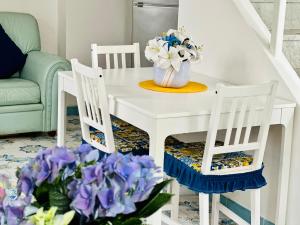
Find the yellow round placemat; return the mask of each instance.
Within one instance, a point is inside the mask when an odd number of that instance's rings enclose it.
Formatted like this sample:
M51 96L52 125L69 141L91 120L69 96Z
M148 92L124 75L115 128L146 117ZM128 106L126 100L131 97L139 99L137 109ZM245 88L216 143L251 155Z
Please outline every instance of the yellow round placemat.
M173 93L193 93L206 91L209 88L205 85L200 83L190 81L186 86L179 88L174 88L162 87L155 84L153 80L147 80L139 83L139 85L140 87L145 89L154 91L158 92Z

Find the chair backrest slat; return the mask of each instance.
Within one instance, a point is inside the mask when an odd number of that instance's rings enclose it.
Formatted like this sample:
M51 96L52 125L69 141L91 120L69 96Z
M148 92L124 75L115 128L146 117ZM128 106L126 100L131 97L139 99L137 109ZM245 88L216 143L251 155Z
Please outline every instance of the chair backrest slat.
M238 101L237 97L236 99L234 99L231 105L230 116L228 120L226 136L225 137L224 146L228 146L230 141L233 125L236 111Z
M88 98L86 83L85 79L83 77L81 81L82 83L82 95L84 99L85 103L84 103L87 113L88 117L91 117L92 116L91 111L90 104Z
M118 55L117 53L114 53L114 68L117 69L119 68Z
M255 98L253 98L250 100L249 107L250 109L248 117L246 130L245 132L243 144L244 142L244 144L249 143L250 136L254 120L255 120L256 111L254 110L256 109L255 104Z
M260 85L238 86L225 86L221 84L217 84L216 98L215 105L212 111L201 169L203 174L224 174L224 170L227 173L239 173L243 171L251 171L261 168L268 134L275 95L278 85L276 81L272 81L272 82ZM245 151L253 151L253 161L251 166L243 166L231 169L227 169L218 171L212 171L211 169L213 157L214 155L231 153L236 152L242 152ZM226 134L223 146L215 146L216 144L218 130L224 128L224 122L226 129ZM259 128L259 132L256 134L257 138L252 138L252 129L254 126ZM250 135L252 140L254 141L250 141Z
M126 68L126 54L125 53L121 53L122 63L122 68Z
M245 98L243 102L242 100L242 104L238 119L237 127L235 136L234 145L235 145L239 144L241 137L242 130L246 112L248 104L248 100L250 99L246 98Z
M109 54L105 54L106 58L106 69L110 69L111 67L110 59L110 55ZM97 59L98 61L98 56ZM95 68L94 65L93 67ZM98 68L98 65L97 66Z
M92 60L93 68L97 68L99 63L98 62L98 55L105 55L106 61L106 69L111 69L112 67L110 56L113 55L113 65L116 69L120 68L119 63L119 55L121 55L121 68L126 68L127 63L126 62L126 54L133 54L134 63L134 67L136 68L140 67L140 50L139 43L135 43L132 45L108 46L99 46L96 44L92 44L91 49L92 47Z
M77 91L77 100L79 111L83 139L88 143L94 147L102 151L107 153L111 153L115 152L115 148L112 127L109 111L107 98L102 69L100 68L91 68L86 66L79 63L77 59L71 59L73 75L75 80ZM105 144L102 144L97 141L92 139L90 133L90 128L93 128L104 134Z

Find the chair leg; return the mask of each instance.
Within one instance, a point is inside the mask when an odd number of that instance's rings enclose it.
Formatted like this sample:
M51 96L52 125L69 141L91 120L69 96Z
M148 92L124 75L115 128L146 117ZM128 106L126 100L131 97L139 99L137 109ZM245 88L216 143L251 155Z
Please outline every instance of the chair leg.
M172 204L171 209L171 219L175 221L178 221L179 207L180 188L180 187L179 183L175 180L174 180L171 185L171 192L174 196L172 197L171 204Z
M214 194L212 197L212 205L211 220L211 224L214 225L218 225L219 223L219 210L220 198L220 194Z
M199 207L200 225L209 225L209 194L199 193Z
M260 189L254 189L256 190L251 190L251 225L260 225Z

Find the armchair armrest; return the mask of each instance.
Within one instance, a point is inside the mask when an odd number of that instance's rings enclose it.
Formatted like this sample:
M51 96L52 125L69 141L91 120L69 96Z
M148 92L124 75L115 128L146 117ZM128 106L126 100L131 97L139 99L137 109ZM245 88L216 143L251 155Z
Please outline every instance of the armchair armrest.
M42 52L38 51L31 51L28 55L25 65L21 73L21 78L35 82L39 85L41 93L41 102L44 106L43 119L44 117L43 125L43 129L45 132L52 131L56 130L57 124L57 77L58 71L71 70L70 62L65 59L57 56Z

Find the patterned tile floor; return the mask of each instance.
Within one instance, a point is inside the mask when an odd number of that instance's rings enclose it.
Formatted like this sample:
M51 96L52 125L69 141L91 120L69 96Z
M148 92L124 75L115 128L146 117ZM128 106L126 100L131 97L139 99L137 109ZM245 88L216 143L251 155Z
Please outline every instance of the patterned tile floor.
M8 136L0 137L0 173L8 175L13 180L11 180L14 185L16 181L15 174L16 168L21 166L27 162L30 158L34 157L37 152L42 148L50 147L56 145L56 137L51 137L46 134L36 133L38 134L25 134L12 136ZM185 200L181 201L180 206L180 212L179 219L180 224L185 225L194 225L199 224L198 213L198 204L197 195L195 195L195 198L191 200ZM68 122L66 138L66 146L70 148L76 148L80 144L81 138L81 134L78 117L74 116L68 116ZM222 216L220 219L220 225L234 225L234 223Z

